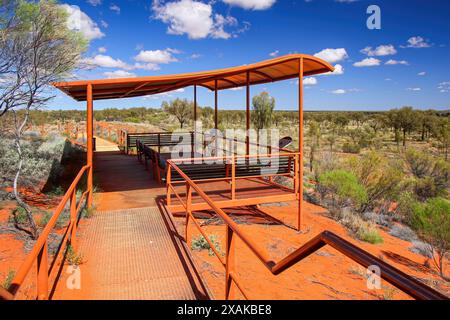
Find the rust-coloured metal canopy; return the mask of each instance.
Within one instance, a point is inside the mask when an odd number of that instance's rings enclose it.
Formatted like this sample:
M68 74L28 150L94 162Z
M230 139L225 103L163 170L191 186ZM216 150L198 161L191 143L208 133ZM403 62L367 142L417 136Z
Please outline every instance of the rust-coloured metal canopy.
M87 97L87 86L90 82L92 88L93 100L123 98L150 95L166 92L193 85L199 85L207 88L211 90L215 90L215 80L217 80L217 90L229 89L247 85L247 72L249 72L249 85L260 84L293 78L299 76L299 62L302 57L303 61L303 75L306 76L329 72L334 70L333 66L323 60L310 55L298 54L291 54L252 64L222 69L200 72L169 75L127 78L92 80L53 83L53 85L78 101L86 101Z

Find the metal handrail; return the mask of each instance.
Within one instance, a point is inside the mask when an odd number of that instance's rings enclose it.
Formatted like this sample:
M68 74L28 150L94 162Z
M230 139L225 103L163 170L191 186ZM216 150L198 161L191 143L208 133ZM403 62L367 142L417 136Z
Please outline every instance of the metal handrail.
M243 232L237 223L232 220L222 209L218 207L210 197L181 170L173 161L169 160L168 164L175 169L178 173L186 182L187 190L186 194L187 200L186 206L187 208L185 232L185 239L187 242L188 234L189 219L196 221L191 209L192 203L192 189L194 189L225 223L227 227L226 248L226 261L224 265L226 270L225 293L225 299L229 299L232 281L247 299L248 295L243 291L238 278L234 272L234 266L232 262L234 243L233 239L235 233L242 241L256 256L272 274L277 275L283 272L326 245L329 245L346 256L358 263L366 267L373 265L377 265L381 270L380 277L409 295L415 299L426 300L449 300L446 296L374 256L335 234L329 231L324 231L312 239L278 262L273 261L267 254L258 247L257 243ZM201 229L199 223L194 223L211 247L215 247ZM214 252L221 262L223 261L214 248Z
M42 231L35 243L31 251L27 256L12 281L7 291L11 294L9 296L0 290L0 299L7 299L14 298L30 271L35 261L37 261L38 268L37 273L37 299L44 300L48 299L49 293L48 286L49 288L48 280L53 270L54 264L48 267L48 237L51 231L57 222L67 203L70 199L70 220L63 238L61 242L60 248L63 248L70 236L70 242L72 246L75 246L78 214L85 198L91 190L87 185L87 190L83 192L77 204L77 198L76 193L78 185L85 172L92 169L89 165L85 165L80 170L56 208L52 216ZM53 261L56 261L63 250L59 250Z

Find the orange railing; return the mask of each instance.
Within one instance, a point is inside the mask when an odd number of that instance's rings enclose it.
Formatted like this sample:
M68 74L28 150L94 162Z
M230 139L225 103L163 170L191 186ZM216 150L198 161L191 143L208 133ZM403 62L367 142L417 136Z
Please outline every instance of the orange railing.
M276 275L281 273L304 259L324 246L328 245L365 267L376 265L382 270L380 277L416 299L448 299L446 296L370 254L331 232L325 231L315 237L278 262L273 261L258 245L254 240L243 232L237 223L232 220L204 191L181 170L174 161L168 160L169 165L185 180L186 188L185 202L179 194L175 194L181 202L186 211L185 238L187 243L190 219L208 243L211 249L225 269L225 299L232 298L231 293L232 283L236 286L245 298L250 298L243 288L242 283L237 274L234 261L235 241L235 235L254 253L259 260L272 274ZM226 224L226 243L225 258L220 254L195 217L192 208L192 195L193 189ZM176 190L172 188L173 193Z
M166 183L167 191L167 204L171 205L171 196L172 190L176 196L175 185L186 183L182 181L173 181L172 176L172 168L179 172L180 168L175 164L184 163L193 164L194 167L196 163L205 164L209 161L214 162L220 161L226 164L226 168L225 177L210 178L206 177L196 178L189 179L193 182L220 181L226 181L230 182L231 201L236 199L236 181L240 179L259 178L267 178L269 182L275 186L296 194L298 193L298 182L299 178L298 171L299 152L289 152L291 153L261 154L214 157L204 157L184 159L172 159L167 161ZM237 175L236 168L238 164L245 167L251 165L253 160L256 163L263 158L267 162L266 171L250 173L241 176ZM273 181L273 177L281 176L292 180L292 188ZM285 157L284 169L280 172L276 163L280 163ZM183 173L182 178L186 174Z
M37 299L49 299L49 279L57 268L57 262L60 257L64 258L63 253L67 247L68 240L73 247L75 246L78 219L78 215L89 193L93 191L88 188L81 195L77 202L77 187L85 173L90 170L90 166L85 164L81 169L56 208L52 216L40 234L32 249L19 269L7 291L0 289L0 299L11 299L15 298L35 262L37 262L37 275L36 279ZM50 233L54 227L69 201L70 201L70 220L65 228L65 232L58 249L53 257L53 261L49 265L48 242Z

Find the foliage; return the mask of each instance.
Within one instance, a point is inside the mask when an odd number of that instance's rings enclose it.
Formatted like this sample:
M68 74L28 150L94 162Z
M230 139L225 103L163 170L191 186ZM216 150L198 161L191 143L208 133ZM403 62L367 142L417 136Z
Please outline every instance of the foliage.
M419 236L432 246L433 250L437 253L437 260L434 259L436 265L442 277L444 277L443 260L450 247L450 201L442 198L433 198L428 200L424 203L415 203L413 206L411 221L412 226L419 234Z
M65 256L67 260L70 265L74 265L76 266L80 265L84 262L84 258L82 254L76 252L71 244L68 244L66 250L66 256Z
M342 151L345 153L351 153L356 154L360 153L361 149L359 145L353 143L345 142L342 147Z
M273 114L275 106L275 100L273 97L269 96L268 92L264 91L258 95L254 96L252 100L252 113L251 118L253 122L255 129L258 131L262 129L268 129L272 122L273 118Z
M192 246L191 246L193 250L198 250L198 251L206 249L207 250L209 255L212 256L214 255L214 252L210 246L208 242L203 235L199 235L198 237L194 237L192 240ZM222 253L221 247L216 235L213 234L208 237L214 246L215 250L220 253Z
M405 154L405 161L411 173L415 178L413 182L413 190L420 200L425 200L429 198L440 196L446 196L448 192L448 188L450 187L450 163L444 160L437 160L425 153L415 150L408 150Z
M23 177L19 181L21 185L38 190L38 186L42 186L42 182L55 180L62 171L61 160L65 146L66 140L60 136L53 135L45 139L39 137L25 140L22 143L22 151L24 155L24 160L22 169ZM14 179L16 173L18 160L18 155L12 147L14 141L2 138L2 143L0 143L0 176L2 180L2 185L11 185Z
M13 280L15 275L15 271L11 269L10 269L7 274L1 285L4 289L8 290Z
M186 99L180 99L178 98L169 102L164 101L162 104L162 110L176 117L180 124L180 128L183 129L185 123L189 121L192 116L193 108L193 102L190 102Z
M358 182L363 186L367 194L367 199L361 207L361 211L370 210L378 206L390 203L396 199L402 182L403 173L399 167L398 163L394 161L388 161L374 150L359 157L353 157L346 160L343 165L343 168L353 173L358 178Z
M374 224L370 222L365 221L356 213L347 208L339 210L336 218L337 218L339 222L347 228L360 240L374 244L382 243L383 241L382 237L379 234Z
M319 178L319 184L333 194L333 202L337 201L337 205L340 207L344 205L349 201L350 201L357 206L361 205L367 201L367 194L364 188L358 181L357 177L350 172L338 169L321 174Z

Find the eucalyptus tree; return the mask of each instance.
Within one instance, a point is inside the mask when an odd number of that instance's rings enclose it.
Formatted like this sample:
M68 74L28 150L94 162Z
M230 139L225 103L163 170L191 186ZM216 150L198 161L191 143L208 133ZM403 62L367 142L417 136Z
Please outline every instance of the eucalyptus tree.
M14 196L19 206L25 210L29 219L32 236L37 238L38 232L30 207L22 200L18 186L25 155L22 150L21 141L29 119L31 110L44 107L49 100L53 98L51 83L67 78L77 66L82 54L86 50L88 42L80 32L70 30L68 26L68 15L65 9L58 5L55 1L43 0L38 2L19 0L0 0L0 107L0 116L10 112L14 120L11 131L17 156L17 169L13 184Z

